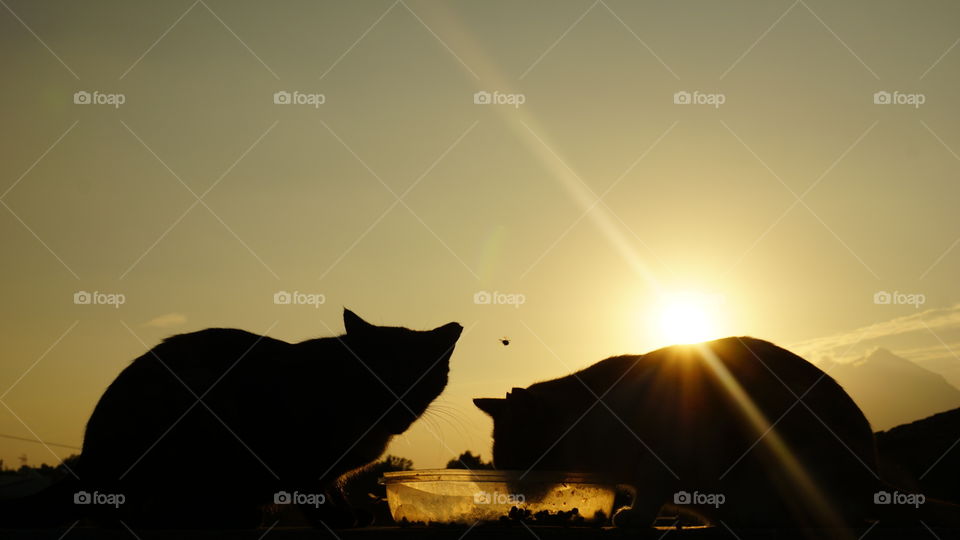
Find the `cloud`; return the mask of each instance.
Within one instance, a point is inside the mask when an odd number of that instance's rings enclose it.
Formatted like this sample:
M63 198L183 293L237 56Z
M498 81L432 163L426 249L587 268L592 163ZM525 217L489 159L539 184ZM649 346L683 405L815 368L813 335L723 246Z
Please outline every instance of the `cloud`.
M935 338L936 345L913 349L928 358L945 356L945 354L934 355L934 350L947 351L953 347L940 337L942 333L960 329L960 303L946 308L940 308L927 310L862 327L849 331L803 341L790 345L791 349L812 359L816 356L836 356L840 358L846 358L851 350L859 345L865 345L888 338L903 337L918 332L923 332L928 336Z
M154 318L142 325L144 326L158 328L168 328L178 326L186 323L187 319L185 315L178 313L168 313Z
M950 343L942 342L935 343L935 345L902 350L898 353L917 362L923 362L935 360L952 359L960 359L960 342L954 342Z

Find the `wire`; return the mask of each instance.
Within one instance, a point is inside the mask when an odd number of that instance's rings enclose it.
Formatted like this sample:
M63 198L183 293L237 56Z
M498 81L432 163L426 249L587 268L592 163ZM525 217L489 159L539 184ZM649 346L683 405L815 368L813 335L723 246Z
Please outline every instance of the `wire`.
M82 448L76 446L64 444L42 441L38 439L27 438L23 437L5 434L0 433L0 438L4 438L28 442L37 443L43 444L49 446L54 446L77 450L82 450Z

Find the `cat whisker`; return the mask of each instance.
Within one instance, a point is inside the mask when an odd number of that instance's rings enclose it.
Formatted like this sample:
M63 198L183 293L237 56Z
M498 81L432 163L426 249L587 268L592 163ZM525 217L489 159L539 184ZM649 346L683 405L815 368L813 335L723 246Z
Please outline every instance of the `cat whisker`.
M434 416L429 414L429 410L420 415L420 419L422 419L425 425L423 426L432 434L438 438L440 437L439 432L442 431Z
M449 424L460 437L466 438L466 433L462 426L458 423L458 419L450 415L448 411L436 410L429 410L424 413L425 416L429 415L431 419L442 420Z
M429 408L437 413L444 415L457 422L463 427L476 428L475 423L470 421L468 417L461 408L449 403L435 403Z

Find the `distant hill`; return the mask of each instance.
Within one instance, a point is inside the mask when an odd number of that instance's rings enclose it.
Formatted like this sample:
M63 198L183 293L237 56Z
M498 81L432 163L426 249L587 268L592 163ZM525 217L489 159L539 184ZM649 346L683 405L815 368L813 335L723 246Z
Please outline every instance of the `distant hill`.
M840 383L862 409L875 430L884 430L941 412L960 407L960 390L948 383L945 378L889 351L881 348L853 362L843 363L826 360L817 365Z
M960 503L960 485L957 481L960 475L960 409L955 409L876 434L878 449L881 459L881 471L884 478L904 487L920 491L930 496Z

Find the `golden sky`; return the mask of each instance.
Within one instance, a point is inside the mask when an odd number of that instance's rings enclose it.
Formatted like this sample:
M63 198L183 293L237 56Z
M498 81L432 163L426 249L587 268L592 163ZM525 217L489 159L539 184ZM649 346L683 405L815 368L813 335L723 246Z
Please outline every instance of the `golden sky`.
M960 183L960 3L899 1L653 2L600 1L480 2L401 1L252 3L217 0L162 2L6 2L0 10L0 137L0 292L0 433L79 446L85 421L103 390L128 362L167 335L215 326L238 327L292 341L341 333L344 305L374 323L430 328L456 319L466 328L452 362L450 385L440 400L456 410L456 419L418 423L389 449L423 467L438 466L467 448L489 455L491 424L469 401L474 396L501 396L507 389L566 374L611 355L668 345L691 312L669 310L689 300L702 309L704 336L751 335L841 358L881 344L960 384L960 295L957 290ZM9 466L25 453L31 463L54 462L73 450L0 438L0 457ZM277 305L272 298L279 290L324 296L322 305ZM124 295L120 306L74 303L77 291L98 292L104 301ZM523 304L475 304L482 290ZM889 303L875 303L876 293L897 291Z

